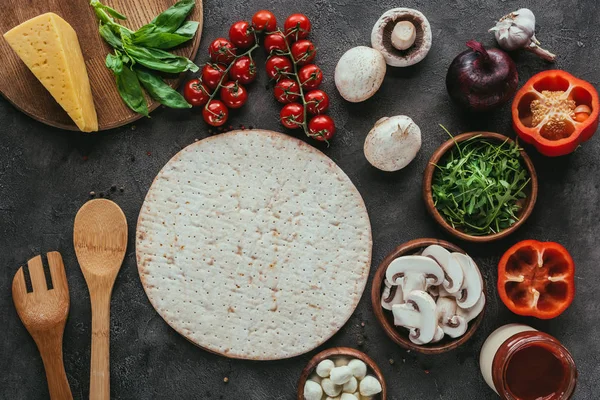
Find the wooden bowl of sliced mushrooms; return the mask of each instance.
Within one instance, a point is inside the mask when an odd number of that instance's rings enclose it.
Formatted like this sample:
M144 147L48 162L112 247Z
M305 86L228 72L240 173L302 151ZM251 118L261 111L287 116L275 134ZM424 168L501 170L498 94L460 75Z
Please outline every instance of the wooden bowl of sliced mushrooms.
M472 337L483 319L486 302L486 287L478 266L463 250L451 243L437 239L421 238L400 245L385 258L378 268L372 284L371 299L374 312L387 335L395 342L404 348L425 354L440 354L457 348Z
M314 356L303 370L298 383L298 400L320 400L325 399L348 400L387 400L387 388L382 372L376 363L364 353L356 349L345 347L335 347L323 351Z

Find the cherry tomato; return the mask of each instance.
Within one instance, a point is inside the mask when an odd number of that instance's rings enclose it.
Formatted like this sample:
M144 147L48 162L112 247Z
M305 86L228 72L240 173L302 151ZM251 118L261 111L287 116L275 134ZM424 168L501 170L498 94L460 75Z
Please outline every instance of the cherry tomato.
M330 140L333 136L335 132L335 125L333 120L329 116L323 115L317 115L312 118L309 122L308 127L309 131L309 135L315 139L321 141L326 141Z
M248 56L244 56L237 59L233 64L229 72L229 75L232 80L237 81L243 84L248 84L254 81L256 77L256 66L254 62Z
M321 83L323 79L323 74L320 68L313 64L309 64L301 68L298 73L299 79L303 88L309 90L316 89Z
M208 124L216 127L224 125L227 122L229 111L225 104L221 101L217 100L212 100L208 105L204 107L202 112L204 121Z
M320 90L313 90L305 94L305 100L307 104L307 108L308 112L314 115L320 114L326 111L329 107L329 97L324 91Z
M266 10L260 10L253 15L252 21L252 25L256 31L261 32L263 31L270 32L274 31L276 28L276 18L274 14L270 11Z
M205 87L199 79L195 79L188 81L184 88L184 97L188 103L195 107L203 105L207 103L210 97L209 89Z
M222 101L228 108L236 109L241 107L247 102L248 94L246 90L243 86L236 82L228 82L221 88L220 93L220 97Z
M278 80L285 75L283 72L291 72L293 68L292 62L288 57L276 55L273 55L268 58L266 62L266 67L267 75L272 79Z
M255 38L253 29L248 21L238 21L231 26L229 33L229 37L234 46L238 48L247 48L251 46L255 43Z
M286 36L288 35L294 38L295 40L304 39L309 35L311 28L311 24L309 20L305 15L297 13L289 16L286 20L284 24L284 29Z
M305 65L311 62L315 59L316 53L316 49L313 43L308 40L301 40L294 43L291 47L291 53L293 58L299 66Z
M264 46L267 52L271 53L272 52L278 50L278 51L287 52L288 48L286 43L286 39L281 32L274 32L276 33L269 34L265 37L264 42ZM287 40L289 43L289 38Z
M213 64L209 63L204 66L201 73L202 81L207 88L214 90L218 86L221 81L221 79L224 75L227 67L222 64ZM223 83L227 82L227 76L224 76Z
M228 40L224 38L218 38L211 43L209 47L209 54L213 62L219 62L227 64L234 60L236 54L236 50L233 44Z
M280 113L280 119L282 124L286 127L292 129L300 128L304 120L304 111L303 106L298 103L291 103L285 105L282 109Z
M291 103L295 101L299 98L299 86L296 80L287 78L283 78L278 81L274 88L274 95L278 102L286 104Z

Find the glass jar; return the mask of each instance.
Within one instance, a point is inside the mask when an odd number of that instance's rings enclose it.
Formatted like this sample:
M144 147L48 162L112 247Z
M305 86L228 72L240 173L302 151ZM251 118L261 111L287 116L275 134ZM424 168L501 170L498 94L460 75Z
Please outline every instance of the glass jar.
M503 400L533 400L537 399L552 400L567 400L571 398L575 390L577 379L577 371L573 358L567 349L555 338L528 326L520 324L510 324L499 328L491 334L483 345L480 356L480 368L485 381Z

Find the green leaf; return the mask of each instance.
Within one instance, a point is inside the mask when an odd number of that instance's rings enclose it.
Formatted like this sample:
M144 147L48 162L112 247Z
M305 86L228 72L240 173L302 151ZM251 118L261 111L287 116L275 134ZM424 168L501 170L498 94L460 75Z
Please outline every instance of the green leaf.
M105 63L108 68L112 70L115 75L122 74L123 64L121 57L118 55L108 54Z
M180 93L169 86L159 77L147 71L140 69L134 69L140 82L153 99L170 108L190 108L192 107L184 98Z
M181 0L157 16L151 23L155 25L156 32L175 32L183 23L192 10L195 4L195 0Z
M119 20L127 20L126 16L125 16L114 9L110 7L103 4L96 0L91 0L90 4L94 9L95 10L97 15L98 15L98 11L103 11L103 13L102 13L105 19L108 15L109 16L113 17ZM110 22L111 21L113 20L109 18Z
M139 35L141 36L134 35L132 41L135 45L166 50L180 45L190 40L191 38L187 36L183 36L175 33L169 33L159 32L157 33L152 33L145 35Z
M150 69L168 73L179 73L189 70L196 73L200 68L190 60L184 57L174 55L165 51L158 49L145 48L124 42L124 44L126 53L136 62Z
M120 37L116 35L109 25L105 24L101 24L99 30L101 37L111 46L116 49L123 49L123 45L122 41Z
M190 39L194 37L199 27L199 22L195 21L185 21L174 33L176 34L189 37Z
M145 116L149 116L149 113L146 101L136 73L131 70L128 66L123 66L121 73L116 74L116 82L119 93L124 102L134 111Z

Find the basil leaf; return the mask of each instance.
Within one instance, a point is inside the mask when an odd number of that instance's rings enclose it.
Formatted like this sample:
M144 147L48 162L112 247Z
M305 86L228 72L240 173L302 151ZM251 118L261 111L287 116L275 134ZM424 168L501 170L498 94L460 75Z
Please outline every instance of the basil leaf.
M123 67L123 63L121 57L118 55L108 54L105 63L108 68L112 70L115 75L121 74Z
M125 43L125 50L130 57L136 62L150 69L168 73L179 73L189 70L196 73L200 68L190 60L184 57L177 56L162 50L141 47L131 44Z
M119 93L124 102L134 111L145 116L149 116L149 113L146 101L136 73L131 70L128 66L123 66L121 73L116 74L116 82Z
M195 4L195 0L181 0L157 16L151 23L155 25L155 32L167 32L171 33L176 31L181 26L185 19L191 12Z
M127 20L126 16L125 16L114 9L110 7L103 4L96 0L91 0L90 5L95 9L97 16L99 11L102 11L103 16L112 22L114 22L108 15L120 20ZM102 21L105 22L107 21Z
M197 31L199 26L199 22L195 21L185 21L174 33L176 34L189 37L190 39L194 37Z
M145 35L138 39L134 37L133 42L134 44L147 47L161 49L165 50L170 49L188 41L192 38L180 35L173 33L162 33L154 33L147 35Z
M122 49L123 45L122 41L107 24L101 24L99 30L100 34L105 41L115 49Z
M184 98L181 94L169 86L159 77L147 71L139 69L136 69L135 71L139 80L151 97L162 104L171 108L190 108L192 107Z

